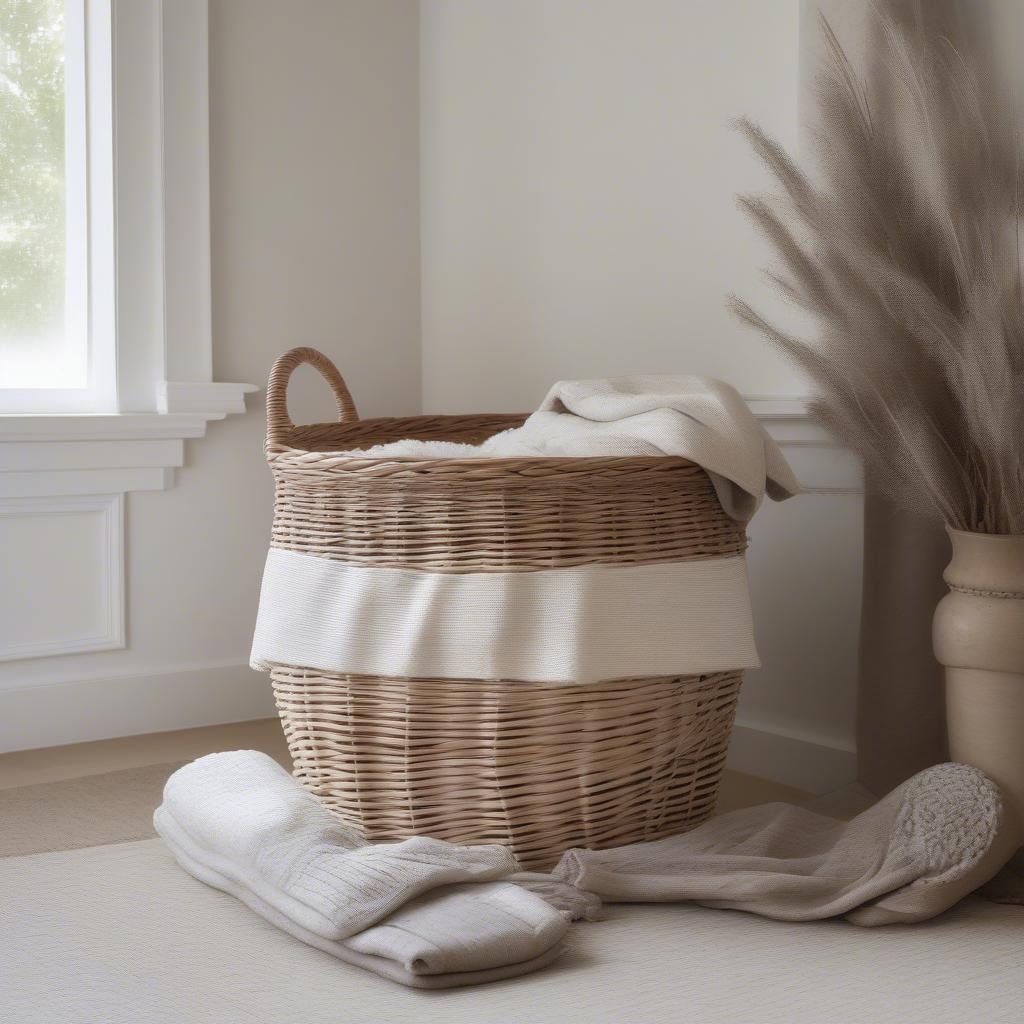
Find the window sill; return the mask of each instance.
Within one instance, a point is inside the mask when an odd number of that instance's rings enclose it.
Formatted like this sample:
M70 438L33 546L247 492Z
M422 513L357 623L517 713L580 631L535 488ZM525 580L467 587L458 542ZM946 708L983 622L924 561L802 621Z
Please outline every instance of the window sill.
M255 386L243 384L170 384L161 391L160 407L168 411L145 413L0 414L0 498L33 498L60 495L108 495L140 490L165 490L174 484L174 469L184 465L184 440L205 436L208 423L245 410L244 394L258 390Z
M62 495L107 495L139 490L164 490L174 485L174 469L184 465L184 440L205 436L208 423L245 410L244 395L258 388L243 384L169 382L158 389L158 412L111 414L0 414L0 498L35 498ZM858 459L811 419L805 398L747 397L750 408L780 446L809 494L858 493L864 487Z

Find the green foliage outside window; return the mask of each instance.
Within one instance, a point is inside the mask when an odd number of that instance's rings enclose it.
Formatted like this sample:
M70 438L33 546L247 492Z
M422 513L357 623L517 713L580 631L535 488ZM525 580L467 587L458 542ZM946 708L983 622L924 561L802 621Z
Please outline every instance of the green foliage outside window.
M0 0L0 338L9 343L58 332L63 327L65 262L65 149L64 0Z

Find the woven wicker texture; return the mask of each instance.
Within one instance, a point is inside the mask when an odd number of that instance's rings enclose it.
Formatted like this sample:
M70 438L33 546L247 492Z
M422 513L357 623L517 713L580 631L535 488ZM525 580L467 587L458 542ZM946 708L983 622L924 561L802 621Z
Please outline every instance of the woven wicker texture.
M696 824L712 812L731 729L741 674L737 672L563 686L516 681L406 680L336 675L283 664L270 672L297 776L330 806L378 841L422 833L463 842L490 841L509 843L525 867L549 866L570 844L600 848L665 835ZM635 564L737 555L747 546L743 526L723 513L706 472L679 458L378 459L340 454L347 450L413 437L476 443L525 419L507 415L426 416L359 420L344 380L329 359L312 349L295 349L278 359L267 386L267 455L277 485L272 546L357 564L448 572L528 571L586 564ZM321 371L335 392L339 423L294 426L287 410L286 389L293 370L307 362Z
M380 841L425 834L461 843L492 842L510 844L524 868L548 868L570 846L601 848L674 834L707 819L713 809L741 682L741 673L610 682L579 686L494 681L408 680L330 675L281 666L270 672L297 778L347 821L358 822L368 838Z

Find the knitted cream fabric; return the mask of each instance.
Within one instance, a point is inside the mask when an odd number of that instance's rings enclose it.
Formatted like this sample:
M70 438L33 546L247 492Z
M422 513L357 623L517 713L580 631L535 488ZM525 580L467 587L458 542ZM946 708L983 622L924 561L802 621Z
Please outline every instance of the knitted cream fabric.
M569 882L550 874L535 872L520 872L509 877L508 881L533 893L557 910L569 921L587 920L592 921L600 920L604 917L602 902L597 894L578 888Z
M393 844L368 845L353 828L342 825L271 758L257 751L235 751L208 755L178 770L169 778L153 824L162 835L170 821L215 870L247 888L305 930L331 940L341 940L379 922L421 893L452 882L495 880L516 870L513 855L503 846L462 847L421 836Z
M523 974L549 964L558 954L568 925L567 917L527 891L502 881L444 886L418 896L382 922L339 942L326 939L293 921L240 882L219 872L167 815L160 816L161 837L180 866L203 883L234 896L265 920L296 938L343 961L412 988L444 988L478 984Z
M778 920L803 921L848 914L889 894L900 896L901 916L851 914L852 921L868 925L923 919L939 914L965 895L957 884L984 856L997 832L1001 803L998 789L980 770L960 764L942 764L919 773L851 822L834 820L794 806L777 803L743 809L718 817L687 833L663 840L600 851L569 850L554 871L554 877L611 902L652 902L690 900L711 907L740 909Z
M251 666L262 671L277 663L364 675L589 683L606 679L726 671L758 666L745 562L741 556L637 565L593 565L526 572L449 573L354 565L274 547L268 552L251 655Z
M478 446L448 442L400 441L352 453L378 457L446 458L540 456L680 456L697 463L709 473L725 512L742 522L751 519L765 493L779 501L799 492L800 486L777 445L755 417L737 391L720 380L688 376L638 375L615 378L556 382L538 409L522 427L498 434Z

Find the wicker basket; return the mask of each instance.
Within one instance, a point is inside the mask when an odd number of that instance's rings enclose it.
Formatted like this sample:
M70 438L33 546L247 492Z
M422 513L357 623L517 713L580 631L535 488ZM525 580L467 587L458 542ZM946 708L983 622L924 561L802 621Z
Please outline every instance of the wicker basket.
M297 777L323 801L374 840L393 840L420 833L459 842L495 842L510 845L525 868L547 868L569 846L606 847L673 834L707 819L713 809L730 736L742 671L569 685L470 679L406 679L334 674L294 665L272 664L270 675ZM338 455L339 451L412 437L477 442L524 419L518 415L426 416L361 420L336 366L314 349L286 352L273 367L267 391L267 457L274 474L276 497L272 546L350 563L454 573L515 572L599 563L640 564L741 554L746 547L745 529L722 511L708 476L698 466L678 458L373 459ZM294 426L287 413L286 392L290 375L303 362L314 365L330 383L338 405L339 423Z

